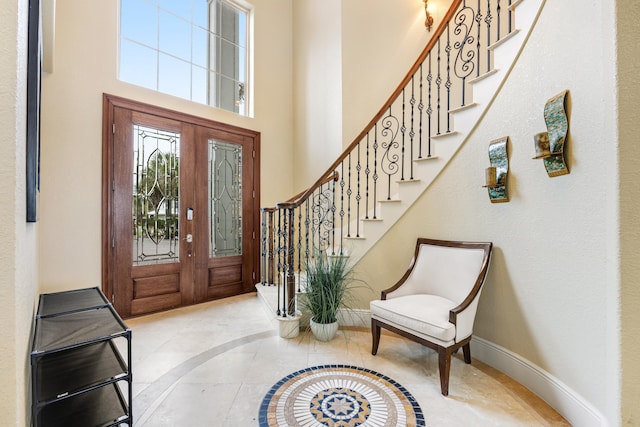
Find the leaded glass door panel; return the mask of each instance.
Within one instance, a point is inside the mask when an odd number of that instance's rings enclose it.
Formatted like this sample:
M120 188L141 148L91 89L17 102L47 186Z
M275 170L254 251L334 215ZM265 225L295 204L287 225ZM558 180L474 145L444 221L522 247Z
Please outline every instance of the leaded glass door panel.
M255 268L251 267L258 256L255 240L255 229L258 225L254 213L254 143L250 137L208 128L199 128L195 134L198 141L197 152L199 189L206 190L197 192L199 206L205 206L204 215L200 215L199 230L206 230L207 242L200 242L198 254L206 254L207 259L198 260L207 265L207 270L195 273L203 275L195 279L207 286L196 290L197 298L202 300L227 296L249 291L253 286Z
M259 246L256 239L259 222L259 197L257 150L259 133L105 95L105 133L107 137L104 151L103 198L106 209L103 224L103 289L124 318L253 291L259 260Z
M185 218L184 206L193 206L194 154L189 141L193 134L191 127L181 122L125 109L115 109L114 144L114 226L115 278L117 301L116 308L128 315L138 315L180 306L190 302L194 297L192 243L185 237L193 232L191 225Z

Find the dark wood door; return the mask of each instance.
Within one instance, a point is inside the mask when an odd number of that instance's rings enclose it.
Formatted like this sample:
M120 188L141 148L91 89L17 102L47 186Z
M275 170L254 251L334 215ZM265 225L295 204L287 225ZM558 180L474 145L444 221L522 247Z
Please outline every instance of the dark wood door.
M105 96L105 172L103 199L107 207L103 230L103 272L105 293L112 296L115 308L124 318L253 291L259 258L256 229L259 225L257 147L259 139L256 133L209 121L112 97Z
M250 260L257 260L259 256L256 236L259 225L254 214L254 187L245 183L255 182L253 163L254 144L252 138L222 130L200 126L195 130L196 148L196 207L193 212L198 238L195 249L196 257L196 282L201 285L196 290L195 298L198 302L216 298L231 296L252 290L255 283L257 267Z

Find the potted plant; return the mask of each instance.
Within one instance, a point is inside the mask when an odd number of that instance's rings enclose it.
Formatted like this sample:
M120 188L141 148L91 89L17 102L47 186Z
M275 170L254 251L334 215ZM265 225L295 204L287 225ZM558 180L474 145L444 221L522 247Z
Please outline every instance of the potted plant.
M329 257L325 253L319 252L305 263L306 273L306 292L302 301L302 305L310 314L310 328L317 340L326 341L332 340L338 330L337 313L340 308L349 308L348 303L351 297L352 282L359 281L352 277L352 269L346 256Z

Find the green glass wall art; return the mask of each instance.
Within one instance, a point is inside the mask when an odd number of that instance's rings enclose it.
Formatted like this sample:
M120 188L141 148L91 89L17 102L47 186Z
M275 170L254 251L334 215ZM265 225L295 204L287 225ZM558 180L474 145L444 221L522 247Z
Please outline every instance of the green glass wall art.
M507 181L509 169L508 150L509 137L507 136L492 141L489 146L489 155L490 165L486 170L486 184L483 186L487 188L490 201L493 203L509 202Z
M568 94L567 89L559 94L549 99L545 105L544 112L545 121L547 128L547 132L538 133L534 137L534 141L536 152L534 159L542 159L546 170L549 177L554 177L569 174L569 170L566 161L564 151L566 143L568 131L568 120L565 108L566 98Z

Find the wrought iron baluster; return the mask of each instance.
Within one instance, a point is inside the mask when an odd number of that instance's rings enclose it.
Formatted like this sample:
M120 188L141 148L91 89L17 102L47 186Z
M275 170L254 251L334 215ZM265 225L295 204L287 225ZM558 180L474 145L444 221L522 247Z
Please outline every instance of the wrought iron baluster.
M305 266L307 262L308 264L311 249L310 242L310 226L311 222L310 211L310 199L305 200Z
M400 180L404 182L404 172L405 150L405 135L406 131L405 110L406 105L405 94L405 88L403 88L402 93L402 122L401 131L402 135L400 167L401 171L401 176ZM391 177L389 174L388 195L388 200L390 199L391 183Z
M476 77L480 77L481 57L481 25L483 16L481 12L481 0L478 0L477 7L477 12L475 16L475 20L477 29L477 39L476 48L477 64Z
M491 42L491 24L493 17L491 13L491 8L490 10L491 5L490 0L487 0L487 13L484 20L487 25L487 41L486 45L487 53L487 72L491 72L491 48L490 50Z
M373 148L374 152L373 157L374 166L372 178L373 180L373 219L377 219L376 213L377 205L377 181L378 177L377 170L377 159L378 139L377 122L374 127L374 139Z
M432 82L433 78L432 67L432 56L430 52L428 56L429 63L427 79L428 83L428 106L427 110L428 120L428 130L427 134L428 142L428 153L427 157L430 158L431 156L431 147L432 125L432 115L433 111L432 104Z
M466 79L472 74L474 67L473 61L475 57L475 52L471 49L465 50L466 46L470 46L474 43L474 38L471 34L474 16L473 10L467 6L465 0L462 7L456 15L454 21L456 26L454 30L454 35L458 36L462 35L462 40L454 42L454 48L457 52L455 61L454 70L457 77L461 79L461 104L463 107L466 103L465 95L466 93Z
M411 97L410 101L411 109L410 132L409 134L410 138L410 160L409 164L410 172L410 180L413 180L413 176L414 144L415 131L414 130L414 112L416 100L415 95L415 85L414 81L415 73L411 80ZM403 157L403 164L404 162L404 155Z
M344 245L344 218L345 214L344 205L344 189L345 185L344 172L344 160L341 164L342 171L340 174L340 211L338 212L340 216L340 243L338 246L338 253L342 256L342 248Z
M351 210L352 188L352 173L351 160L352 150L348 155L348 176L347 183L348 181L347 194L347 232L346 236L351 238Z
M333 244L334 240L333 235L335 208L335 190L334 181L329 181L331 182L320 185L314 197L311 208L313 211L312 219L315 226L315 235L317 238L317 242L313 247L314 250L329 250L333 251Z
M362 144L358 143L357 148L358 155L357 156L358 159L356 168L357 172L357 184L356 205L356 237L360 237L359 231L360 219L361 186L361 145Z
M513 11L511 7L512 5L512 0L509 0L508 3L508 34L510 34L513 30L513 26L512 28L513 22Z
M497 0L496 13L497 17L495 18L497 19L496 24L497 41L500 41L501 37L501 9L500 0Z
M367 133L366 156L366 161L365 176L366 180L365 197L365 219L369 219L369 186L370 182L369 178L370 174L369 160L370 156L370 140L369 133ZM377 130L377 126L373 128Z
M440 135L441 133L440 129L441 107L441 85L442 81L441 72L441 38L439 38L437 43L438 47L437 56L437 75L436 79L437 93L437 133L435 134Z
M278 251L277 255L278 261L278 268L277 289L277 298L278 302L277 311L277 315L284 315L284 293L282 289L281 290L282 282L281 284L282 266L282 209L277 209L278 217L278 231L277 229L278 241L277 249Z
M302 255L301 257L302 249L302 206L297 207L298 215L298 223L297 234L298 238L297 249L297 255L298 265L297 269L298 273L298 292L302 292L301 285L301 277L300 277L302 270Z
M451 132L450 114L451 106L451 86L452 86L450 70L451 45L450 40L450 27L449 22L446 27L447 38L447 42L445 48L447 60L446 71L446 77L445 86L447 94L447 101L446 118L447 128L446 132L449 133Z
M323 193L323 185L320 186L318 190L318 195L314 204L315 209L318 216L317 221L317 238L318 238L316 247L320 250L323 248L322 241L322 229L324 222L324 216L321 211L322 208L321 203L321 197Z
M288 215L287 222L287 273L286 280L287 306L287 316L295 316L295 285L294 262L295 249L294 248L294 224L295 216L294 207L286 209Z
M420 76L419 81L419 102L418 106L419 122L419 134L418 159L422 159L422 145L423 137L422 139L423 131L423 111L424 107L423 100L423 64L420 64L419 69ZM413 168L413 161L412 166Z
M392 112L391 107L389 107L388 115L382 119L382 126L380 147L383 151L380 160L380 169L387 177L387 200L391 200L390 194L391 192L391 177L399 172L400 167L398 164L400 157L396 152L400 145L397 140L400 124ZM374 181L376 176L374 172ZM377 195L374 192L374 197Z
M269 255L268 264L268 275L267 280L268 284L272 285L276 285L275 279L276 267L275 250L274 246L276 238L274 234L274 211L270 210L268 214L268 228L268 257Z
M335 237L336 229L335 225L336 223L335 219L336 211L336 188L335 181L333 181L327 185L331 188L332 201L330 209L331 213L331 236L329 243L331 247L332 255L335 255L336 245L336 235Z

